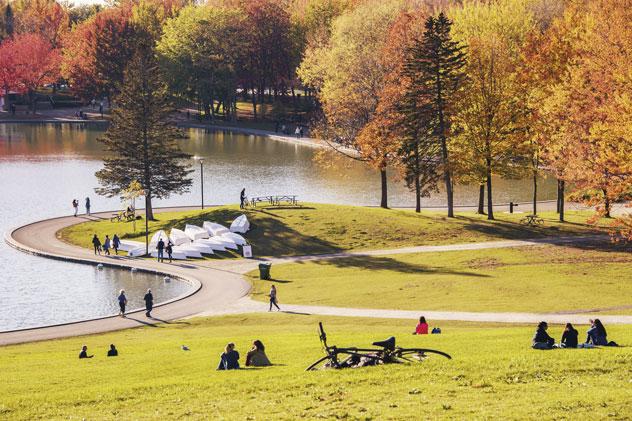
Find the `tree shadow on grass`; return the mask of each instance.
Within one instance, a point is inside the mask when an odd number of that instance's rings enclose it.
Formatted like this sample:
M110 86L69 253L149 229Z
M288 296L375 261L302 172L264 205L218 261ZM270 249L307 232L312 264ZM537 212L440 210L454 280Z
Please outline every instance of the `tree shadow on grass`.
M251 224L251 228L245 236L248 241L253 247L253 252L258 255L272 256L291 255L321 254L336 253L344 250L325 239L303 234L290 226L283 221L284 216L270 212L266 209L249 209L245 210L231 209L213 209L181 219L171 218L158 220L152 228L152 233L161 230L168 232L173 228L184 230L186 224L202 226L205 221L216 222L228 227L236 217L242 214L246 214ZM313 209L304 207L295 209L302 211ZM234 257L239 253L230 251L229 256ZM137 237L144 236L141 232ZM133 236L126 236L125 238L133 238ZM160 214L156 214L159 219Z
M313 260L313 262L319 265L325 265L334 266L340 268L349 268L373 270L373 271L382 270L410 274L443 274L467 276L483 278L491 276L475 272L454 270L444 267L435 267L404 262L388 257L362 255L339 258L318 260Z

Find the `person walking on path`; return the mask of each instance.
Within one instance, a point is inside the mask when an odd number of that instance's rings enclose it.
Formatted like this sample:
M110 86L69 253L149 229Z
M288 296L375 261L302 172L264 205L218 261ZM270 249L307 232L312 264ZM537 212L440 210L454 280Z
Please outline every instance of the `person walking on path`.
M125 312L127 301L124 290L120 290L118 298L119 308L120 306L120 311L119 315L123 317L125 317Z
M269 295L270 303L269 311L272 311L272 306L274 305L277 309L277 311L280 311L280 309L277 302L277 292L276 287L272 284Z
M95 233L92 240L92 243L94 247L94 251L95 255L98 254L100 255L101 247L101 243L97 235Z
M151 312L153 308L153 296L150 288L149 290L148 288L147 292L144 297L145 304L146 310L146 317L151 318Z
M74 216L77 217L78 211L79 203L77 199L73 199L72 204L72 205L74 209Z
M157 243L157 247L156 248L158 253L157 254L157 261L159 262L163 262L164 260L164 252L165 244L161 237Z
M300 128L298 125L295 130L295 136L298 138L300 138Z
M106 255L110 255L110 251L109 250L111 247L111 241L108 235L106 235L103 245L104 254Z
M245 208L246 194L246 190L247 189L243 188L240 194L240 209L244 209Z
M86 213L89 217L91 215L90 210L91 206L90 199L89 197L86 197L85 202Z
M173 245L170 240L165 248L165 252L166 251L168 256L169 262L170 264L172 261Z
M118 250L120 246L120 240L116 233L112 239L112 246L114 250L116 255L118 255Z

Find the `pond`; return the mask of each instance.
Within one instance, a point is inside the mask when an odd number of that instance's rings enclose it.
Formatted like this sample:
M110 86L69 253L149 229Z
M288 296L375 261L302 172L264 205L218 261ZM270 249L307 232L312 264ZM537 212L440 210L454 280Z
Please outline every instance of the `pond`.
M187 152L204 158L204 195L206 204L238 203L240 190L245 186L248 196L283 194L297 195L301 201L363 205L379 204L379 174L361 163L348 160L330 160L326 166L314 159L318 151L314 148L271 140L266 138L225 132L207 133L203 130L190 129L188 139L182 141L182 148ZM93 212L120 208L120 200L97 196L93 190L97 183L94 174L102 165L103 150L96 139L103 132L97 128L58 124L0 124L0 228L4 233L11 228L33 221L72 213L71 200L76 197L82 205L86 196L91 196ZM132 307L141 307L142 292L151 286L158 301L165 301L186 292L189 285L182 282L163 283L161 277L118 270L97 271L90 266L59 262L32 256L13 250L2 242L0 246L0 266L5 269L0 281L0 331L71 321L117 313L115 294L121 287L127 291ZM502 202L531 200L531 184L529 180L495 181L495 200ZM156 202L155 206L196 205L200 203L200 167L192 161L194 185L189 193ZM401 182L392 177L389 187L389 201L392 206L412 206L415 198ZM475 204L478 193L478 186L456 186L455 201L459 204ZM553 199L555 194L555 180L541 180L539 200ZM443 206L445 197L440 193L423 199L423 206Z

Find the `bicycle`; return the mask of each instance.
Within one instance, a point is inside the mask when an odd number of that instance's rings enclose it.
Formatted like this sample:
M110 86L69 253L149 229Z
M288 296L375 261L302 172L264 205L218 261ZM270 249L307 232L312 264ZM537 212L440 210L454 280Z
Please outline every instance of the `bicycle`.
M322 322L319 322L319 337L326 355L307 367L306 371L310 371L329 368L338 369L352 367L358 367L382 364L422 362L428 358L430 353L442 356L448 359L453 359L450 355L442 351L424 348L407 348L397 347L395 337L390 337L383 341L373 342L372 345L379 348L366 348L329 346L327 343L327 337L323 327Z

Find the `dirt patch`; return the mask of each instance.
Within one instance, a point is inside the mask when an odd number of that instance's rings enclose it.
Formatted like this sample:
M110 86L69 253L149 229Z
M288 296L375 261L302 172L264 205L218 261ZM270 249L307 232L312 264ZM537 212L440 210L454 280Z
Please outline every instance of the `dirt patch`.
M464 262L465 266L470 269L493 269L499 267L506 266L506 264L497 259L493 258L477 258Z

